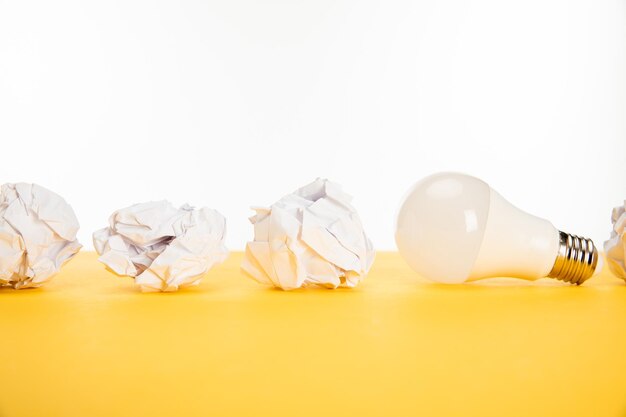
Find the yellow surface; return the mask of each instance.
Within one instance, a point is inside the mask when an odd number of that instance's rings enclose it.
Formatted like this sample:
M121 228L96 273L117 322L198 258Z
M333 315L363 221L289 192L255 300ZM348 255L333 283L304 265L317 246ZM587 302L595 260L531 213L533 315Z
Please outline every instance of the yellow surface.
M380 253L370 275L357 289L280 291L265 288L239 274L240 253L232 254L226 263L209 272L199 287L168 294L141 294L132 285L132 279L117 277L105 270L93 253L81 253L44 288L32 290L0 290L0 417L32 416L59 417L134 416L386 416L626 416L626 284L605 272L578 288L547 279L532 283L515 280L492 280L454 287L428 283L412 273L396 253Z

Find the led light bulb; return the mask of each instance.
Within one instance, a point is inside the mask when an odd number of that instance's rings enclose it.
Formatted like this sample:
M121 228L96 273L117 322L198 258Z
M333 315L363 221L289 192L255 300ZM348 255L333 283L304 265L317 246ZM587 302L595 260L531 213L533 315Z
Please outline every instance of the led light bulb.
M395 238L400 253L412 268L429 280L445 283L459 283L493 277L514 277L530 280L549 277L579 285L593 275L598 263L598 253L591 240L558 231L550 222L522 211L512 205L482 180L466 175L455 173L440 173L428 177L415 184L404 200L398 213Z

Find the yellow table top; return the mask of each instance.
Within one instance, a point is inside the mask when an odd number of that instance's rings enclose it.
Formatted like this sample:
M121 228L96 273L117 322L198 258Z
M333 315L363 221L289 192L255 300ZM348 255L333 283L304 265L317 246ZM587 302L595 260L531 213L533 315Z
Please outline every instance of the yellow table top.
M240 253L233 253L228 260L208 273L199 287L172 293L139 293L130 278L120 278L107 271L93 253L81 253L43 288L31 290L0 289L0 416L112 417L117 416L393 416L626 416L626 284L605 271L579 288L548 279L533 283L502 279L452 286L428 283L413 273L396 253L379 253L370 275L356 289L283 291L264 288L239 273Z

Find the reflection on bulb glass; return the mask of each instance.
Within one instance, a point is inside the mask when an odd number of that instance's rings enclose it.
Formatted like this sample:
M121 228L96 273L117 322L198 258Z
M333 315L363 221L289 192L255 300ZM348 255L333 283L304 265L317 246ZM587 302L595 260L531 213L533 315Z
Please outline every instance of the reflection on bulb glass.
M579 285L593 275L598 259L598 254L591 240L560 232L548 221L526 213L513 206L483 181L471 176L455 173L441 173L425 178L414 185L401 205L397 218L395 239L400 253L412 268L428 279L444 283L459 283L492 277L514 277L533 280L547 276Z

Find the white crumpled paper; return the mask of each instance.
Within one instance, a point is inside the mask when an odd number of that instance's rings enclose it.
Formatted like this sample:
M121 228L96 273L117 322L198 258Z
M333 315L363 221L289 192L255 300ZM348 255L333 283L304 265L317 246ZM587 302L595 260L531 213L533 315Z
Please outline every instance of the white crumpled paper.
M626 280L626 266L625 262L626 256L626 200L623 205L614 208L612 212L612 220L613 228L610 239L604 242L604 248L608 264L613 273Z
M243 271L260 283L267 284L287 290L310 286L320 286L331 288L356 286L369 270L375 257L375 251L371 242L365 234L359 217L355 209L350 205L351 197L343 192L338 185L327 180L319 179L282 198L269 208L253 208L257 214L249 219L254 226L254 241L247 243L244 259L241 266Z
M76 254L82 248L75 236L80 226L70 205L59 195L36 184L18 183L14 184L8 183L3 185L0 190L0 286L11 286L16 289L40 286L60 270L64 263Z
M109 227L94 232L93 237L94 246L100 255L99 259L117 274L135 277L135 282L144 291L175 291L180 288L199 284L203 274L215 265L224 261L229 254L224 244L226 229L226 220L219 212L208 208L195 209L187 205L177 208L167 201L158 201L138 204L116 211L109 217Z

